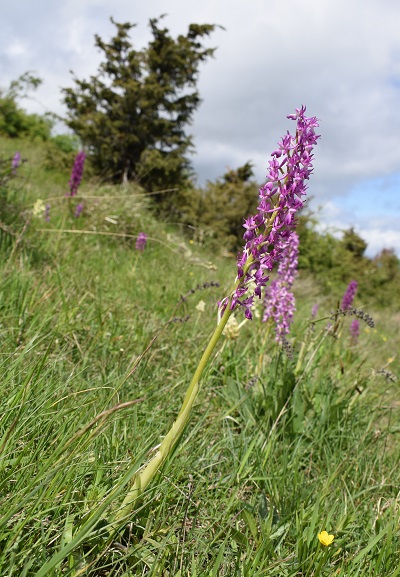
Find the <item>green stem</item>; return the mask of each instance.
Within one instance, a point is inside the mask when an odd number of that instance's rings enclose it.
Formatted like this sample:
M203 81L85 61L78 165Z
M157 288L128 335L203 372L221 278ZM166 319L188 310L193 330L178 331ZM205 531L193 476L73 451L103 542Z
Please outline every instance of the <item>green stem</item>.
M127 518L132 511L136 499L142 494L172 451L188 422L193 405L199 391L199 382L203 372L230 316L232 312L230 308L231 298L230 298L223 315L204 352L185 395L182 406L176 420L167 434L164 438L155 454L150 460L135 476L132 482L131 487L111 523L116 529L122 519Z

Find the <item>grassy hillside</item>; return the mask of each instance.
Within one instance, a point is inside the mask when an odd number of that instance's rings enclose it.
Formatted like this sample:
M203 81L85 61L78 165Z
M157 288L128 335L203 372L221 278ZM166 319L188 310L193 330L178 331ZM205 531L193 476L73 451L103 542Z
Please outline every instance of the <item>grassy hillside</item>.
M235 259L186 240L178 226L156 221L141 190L83 183L77 198L65 198L69 173L45 170L45 149L25 142L0 141L3 156L18 149L27 160L8 188L5 207L17 207L10 222L2 214L0 304L1 308L0 525L0 575L179 576L274 576L361 575L393 577L400 574L399 454L396 445L400 428L398 383L399 311L371 309L368 302L353 302L375 319L375 329L362 322L358 343L352 342L349 330L352 316L331 317L342 294L321 295L318 280L302 272L295 285L297 310L289 339L294 355L291 359L274 340L273 326L238 315L239 330L221 338L202 379L200 393L180 443L117 531L108 530L129 486L132 474L150 458L176 418L190 379L217 323L217 301L226 295L236 275ZM141 230L149 235L145 251L135 250L136 237ZM50 206L50 221L45 221L43 211L34 211L38 199ZM326 547L317 538L324 529L336 538ZM316 302L320 309L311 324L311 309ZM74 216L77 203L84 205L80 218Z

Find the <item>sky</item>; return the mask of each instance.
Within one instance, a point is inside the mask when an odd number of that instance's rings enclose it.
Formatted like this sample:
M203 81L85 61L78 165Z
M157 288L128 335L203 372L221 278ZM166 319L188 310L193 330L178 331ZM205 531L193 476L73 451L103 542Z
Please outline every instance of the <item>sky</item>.
M248 162L253 162L257 182L263 184L270 155L279 140L295 124L285 117L303 104L307 106L307 115L319 117L321 138L315 151L314 172L309 181L310 208L316 211L322 226L337 235L351 227L368 243L367 254L372 257L383 248L393 248L400 257L400 0L246 0L204 0L200 3L177 0L21 0L3 4L0 28L0 86L7 87L10 81L29 70L44 80L33 98L22 101L23 107L31 112L51 111L63 115L66 111L61 100L61 87L73 87L71 69L78 78L85 79L96 73L101 57L94 45L94 34L110 41L115 29L110 20L135 23L131 36L133 45L138 48L145 46L151 38L148 21L164 14L163 24L175 36L186 33L189 23L220 25L204 44L217 48L214 57L201 65L198 84L202 102L189 129L194 138L195 150L192 161L200 185Z

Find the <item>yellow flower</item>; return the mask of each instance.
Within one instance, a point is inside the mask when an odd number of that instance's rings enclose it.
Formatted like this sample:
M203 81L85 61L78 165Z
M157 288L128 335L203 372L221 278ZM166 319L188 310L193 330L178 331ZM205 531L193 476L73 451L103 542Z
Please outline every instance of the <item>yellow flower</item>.
M200 312L204 312L206 304L203 300L200 300L196 306L196 310Z
M42 199L37 199L34 205L32 210L32 214L35 216L41 216L45 210L45 205Z
M318 538L321 544L325 546L329 546L333 541L334 539L334 535L329 535L325 530L318 534Z

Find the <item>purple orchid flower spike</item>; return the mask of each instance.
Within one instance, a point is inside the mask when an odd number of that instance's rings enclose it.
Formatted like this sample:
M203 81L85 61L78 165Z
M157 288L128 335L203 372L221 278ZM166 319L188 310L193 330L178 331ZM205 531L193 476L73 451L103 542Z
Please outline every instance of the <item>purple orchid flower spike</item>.
M136 250L140 251L144 251L144 250L146 247L148 235L146 233L142 232L140 232L137 237L136 242L136 247L135 245Z
M76 196L77 192L82 179L86 155L84 151L80 151L76 156L70 178L69 183L70 192L68 196Z
M12 161L12 174L14 174L15 175L18 168L21 164L21 156L20 152L16 151L14 155Z
M246 219L244 225L245 230L244 237L245 244L243 250L239 253L237 263L237 279L234 291L219 303L222 314L227 306L232 310L238 305L244 307L246 317L252 319L251 310L255 297L261 298L262 289L269 280L269 276L275 264L281 261L283 251L293 230L296 226L296 214L303 206L303 199L307 189L306 182L312 172L313 149L319 137L315 132L315 128L319 126L316 117L305 117L306 108L303 106L287 118L297 121L296 132L294 136L288 132L281 140L277 148L272 154L267 174L267 181L259 191L258 213Z
M297 275L298 256L299 238L296 232L292 232L288 240L286 247L283 249L277 273L277 278L268 286L265 294L263 322L273 319L275 323L276 340L281 343L284 336L289 333L295 310L295 298L293 294L290 290Z
M342 308L343 310L347 310L351 308L357 289L358 285L357 281L353 280L348 285L342 300Z
M358 341L360 332L360 321L356 318L354 319L353 319L350 325L350 329L351 343L352 345L356 345Z

